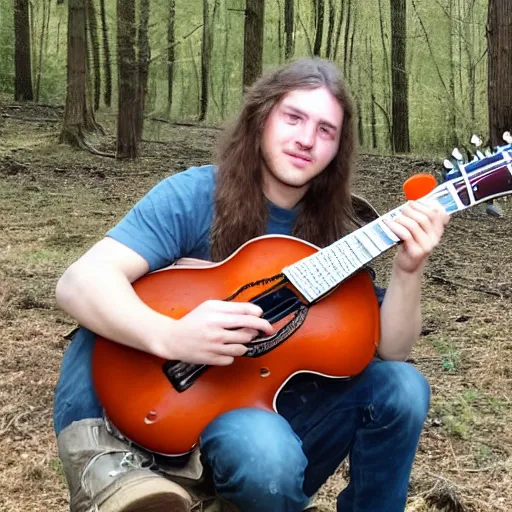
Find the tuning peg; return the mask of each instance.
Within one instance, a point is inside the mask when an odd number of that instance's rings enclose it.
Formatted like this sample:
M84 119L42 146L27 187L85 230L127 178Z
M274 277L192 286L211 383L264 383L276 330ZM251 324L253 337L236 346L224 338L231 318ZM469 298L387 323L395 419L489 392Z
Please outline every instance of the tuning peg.
M476 147L480 147L482 144L482 139L478 136L475 134L474 134L471 139L471 144L472 144Z
M509 130L503 133L503 138L508 144L512 144L512 135Z
M454 164L449 160L447 159L445 159L443 163L444 168L448 170L451 170L455 168Z
M452 156L459 162L463 162L464 159L459 149L457 148L455 148L452 152Z

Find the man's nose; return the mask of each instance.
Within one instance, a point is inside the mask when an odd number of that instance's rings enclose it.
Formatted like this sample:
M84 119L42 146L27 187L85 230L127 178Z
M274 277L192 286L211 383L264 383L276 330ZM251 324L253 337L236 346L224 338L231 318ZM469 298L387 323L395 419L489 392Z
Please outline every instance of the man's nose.
M309 149L314 146L315 138L316 131L313 126L303 125L297 135L296 141L299 146L303 148Z

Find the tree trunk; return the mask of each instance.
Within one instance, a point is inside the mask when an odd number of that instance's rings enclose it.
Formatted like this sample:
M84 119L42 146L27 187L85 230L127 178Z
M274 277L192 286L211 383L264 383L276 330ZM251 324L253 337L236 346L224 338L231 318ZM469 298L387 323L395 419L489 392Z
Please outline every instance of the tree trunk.
M329 0L329 9L328 28L326 46L326 51L325 55L327 59L330 59L332 54L333 48L334 36L334 32L336 17L336 4L335 0Z
M316 56L320 56L323 36L324 14L325 7L324 0L314 0L315 12L315 38L313 48L313 54Z
M294 10L295 6L295 0L285 0L284 7L284 19L285 41L285 60L289 60L293 57L294 51L294 47L295 35L294 31L295 19L295 14Z
M15 49L15 90L14 97L16 101L28 101L33 100L32 78L31 65L30 31L29 14L29 0L15 0L14 11Z
M148 30L150 10L149 0L139 0L139 20L138 43L138 84L137 101L137 120L136 127L137 129L136 136L139 143L142 139L144 119L144 115L146 108L146 102L148 90L148 82L150 55L150 50L148 34Z
M378 143L376 125L376 118L375 105L376 101L375 92L374 75L373 58L372 41L371 36L367 40L367 51L369 62L369 76L370 98L370 114L371 136L371 145L372 149L378 149Z
M408 77L406 69L406 0L391 0L391 47L392 91L392 131L393 151L399 153L406 153L410 151L408 101Z
M84 131L92 131L97 129L93 114L87 102L86 89L87 72L86 21L86 11L85 0L69 0L68 5L67 76L67 92L63 126L59 141L79 147L84 147Z
M349 49L349 38L351 27L353 15L352 14L352 1L349 0L347 8L345 28L344 35L343 62L343 70L346 75L348 71Z
M168 117L170 117L172 104L173 94L174 69L175 57L175 22L176 0L170 0L169 7L168 32L167 37L167 80L168 84L167 99L167 107Z
M105 78L104 100L105 106L109 107L111 106L112 90L112 74L110 52L108 33L108 28L106 19L105 0L100 0L100 12L102 29L103 45L103 63Z
M336 34L334 40L333 58L336 62L338 53L340 40L341 38L342 27L345 15L345 0L341 0L340 5L340 14L338 20L338 24L336 30Z
M93 67L94 85L93 89L94 95L94 111L98 110L100 105L101 85L100 51L99 47L98 32L95 8L94 7L94 0L87 0L87 25L90 38L91 51L92 55Z
M264 14L265 0L247 0L246 9L244 36L243 86L245 87L249 86L262 74L263 46L264 22Z
M199 121L204 121L207 113L209 100L209 81L213 41L213 33L211 20L209 12L209 4L208 0L203 0L203 25L202 40L201 63L201 76L200 99L200 104Z
M450 131L451 147L458 147L457 127L456 106L455 75L454 44L454 38L456 37L454 31L453 4L453 0L448 0L448 39L447 43L449 59L449 81L448 79L450 97L448 98L449 104L448 112L449 118L447 123Z
M491 144L495 146L503 144L503 132L512 130L512 89L510 85L510 78L512 74L512 11L510 7L510 0L489 0L488 15L488 89L489 129Z
M136 34L135 19L135 0L117 0L117 11L118 29L117 34L118 56L118 70L119 82L117 128L117 139L116 154L117 158L137 158L137 93L138 89L137 84L138 71L135 53Z
M43 0L42 5L42 18L40 35L39 40L39 48L37 64L37 69L35 89L35 101L39 103L40 91L40 87L42 75L43 57L44 50L45 44L45 36L47 39L47 35L49 20L50 3L47 4L47 0Z

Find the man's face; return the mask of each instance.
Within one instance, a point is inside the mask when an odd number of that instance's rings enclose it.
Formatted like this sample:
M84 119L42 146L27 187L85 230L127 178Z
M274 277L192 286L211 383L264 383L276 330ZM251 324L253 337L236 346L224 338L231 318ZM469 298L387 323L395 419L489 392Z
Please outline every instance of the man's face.
M264 128L262 139L263 171L263 190L267 198L275 204L284 208L291 208L297 204L306 192L312 179L322 172L333 159L338 151L343 120L343 108L327 88L322 87L315 89L300 89L289 92L277 103L269 115Z

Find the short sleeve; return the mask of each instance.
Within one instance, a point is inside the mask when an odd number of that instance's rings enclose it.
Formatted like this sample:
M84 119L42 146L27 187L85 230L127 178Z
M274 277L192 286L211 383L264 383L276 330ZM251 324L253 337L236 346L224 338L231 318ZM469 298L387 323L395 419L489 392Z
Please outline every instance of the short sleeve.
M151 271L167 266L179 258L192 255L199 257L207 257L207 239L212 217L215 167L209 166L192 168L175 174L163 180L150 190L126 215L115 227L108 231L107 235L135 251L147 261ZM200 255L193 252L199 247L205 248Z

